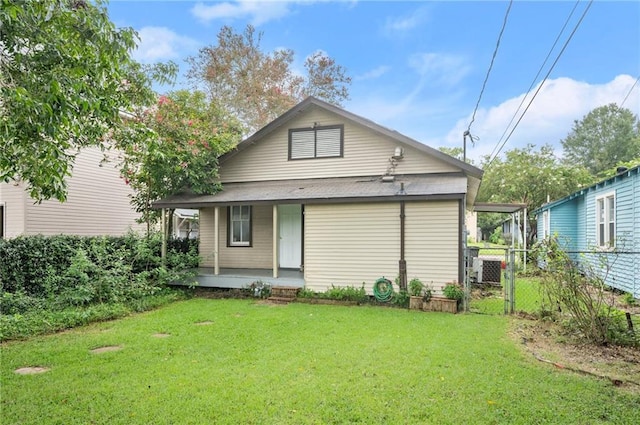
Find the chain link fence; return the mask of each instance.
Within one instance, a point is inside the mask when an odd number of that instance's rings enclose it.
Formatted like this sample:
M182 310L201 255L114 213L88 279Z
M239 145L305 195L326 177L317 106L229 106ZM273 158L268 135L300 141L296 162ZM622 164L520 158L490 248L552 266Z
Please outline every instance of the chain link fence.
M530 250L490 246L467 248L465 254L466 273L465 278L466 311L485 314L512 314L517 312L532 313L540 312L542 304L541 280L539 270L545 267L544 259L540 258L527 264L526 257L532 255ZM640 304L640 285L638 275L640 268L640 252L612 251L571 251L567 253L584 273L600 277L612 291L620 294L619 306Z

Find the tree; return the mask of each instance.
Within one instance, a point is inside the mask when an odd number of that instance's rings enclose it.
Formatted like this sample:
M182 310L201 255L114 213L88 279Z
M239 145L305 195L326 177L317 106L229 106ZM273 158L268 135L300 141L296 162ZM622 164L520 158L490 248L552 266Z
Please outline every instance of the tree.
M208 102L204 93L200 92L177 91L166 96L159 96L156 106L142 111L130 120L128 125L115 136L118 146L123 153L121 167L122 179L134 189L132 203L138 212L142 213L142 221L147 223L148 229L158 216L158 212L151 209L152 202L182 191L189 191L196 194L213 194L219 189L218 178L218 157L235 147L241 135L240 125L214 104Z
M260 45L263 33L257 33L252 25L248 25L242 34L236 34L230 26L223 26L217 37L218 44L200 49L199 56L188 58L191 68L188 74L189 79L198 87L206 88L210 97L235 115L246 127L249 133L256 131L308 96L312 95L337 105L348 98L348 85L352 80L346 73L346 69L322 52L316 52L307 58L304 65L306 72L305 76L297 75L292 68L295 53L289 49L279 49L269 53L262 52Z
M619 162L640 157L640 120L628 109L618 107L615 103L595 108L579 121L575 120L572 130L562 142L566 164L582 165L594 175L613 167Z
M536 236L536 219L531 212L539 207L549 199L554 200L565 196L593 182L594 178L587 170L581 167L563 165L555 156L551 145L543 145L539 151L535 151L535 146L530 144L521 149L514 149L506 152L504 160L497 158L486 168L480 190L477 198L479 202L490 202L521 203L526 204L529 215L528 220L532 231L528 234L529 244Z
M461 147L439 147L438 150L461 161L463 161L464 151L465 150ZM475 164L473 160L467 157L466 159L466 163L471 164Z
M121 124L120 111L130 109L132 102L128 77L139 70L130 57L130 52L135 46L136 33L131 28L117 29L109 19L103 0L42 0L36 1L0 0L0 159L0 181L25 181L31 197L37 200L56 198L63 202L66 198L66 177L70 175L76 154L82 147L97 146L105 149L105 132ZM151 90L137 87L138 101L149 94Z

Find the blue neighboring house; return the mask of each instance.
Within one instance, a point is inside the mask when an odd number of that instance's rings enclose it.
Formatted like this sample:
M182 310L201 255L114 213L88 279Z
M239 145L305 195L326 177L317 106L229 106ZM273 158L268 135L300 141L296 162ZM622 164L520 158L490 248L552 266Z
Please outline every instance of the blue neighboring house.
M640 299L640 165L629 169L622 168L618 170L618 174L553 202L548 203L536 210L538 239L556 236L561 246L571 253L572 258L581 265L588 266L603 277L608 285L632 294L635 298Z

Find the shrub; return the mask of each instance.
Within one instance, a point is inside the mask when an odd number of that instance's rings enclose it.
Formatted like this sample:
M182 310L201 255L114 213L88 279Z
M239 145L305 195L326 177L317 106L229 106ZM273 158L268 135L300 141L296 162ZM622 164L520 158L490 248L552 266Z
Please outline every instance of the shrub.
M425 286L421 281L421 280L417 278L412 278L414 279L411 279L408 286L409 286L409 291L412 297L413 296L421 296L424 288L425 288Z
M592 263L585 261L579 268L566 252L561 249L557 241L552 238L536 246L537 257L543 259L545 266L542 276L541 287L542 294L541 317L568 318L561 323L569 330L592 343L600 345L616 344L633 345L639 345L638 337L629 336L625 328L624 315L615 308L615 294L607 290L605 283L607 273L611 266L611 262L603 262L597 265L598 271L594 270Z
M462 289L456 284L451 283L446 285L443 289L443 293L446 298L454 300L460 302L462 301L464 297L464 293Z

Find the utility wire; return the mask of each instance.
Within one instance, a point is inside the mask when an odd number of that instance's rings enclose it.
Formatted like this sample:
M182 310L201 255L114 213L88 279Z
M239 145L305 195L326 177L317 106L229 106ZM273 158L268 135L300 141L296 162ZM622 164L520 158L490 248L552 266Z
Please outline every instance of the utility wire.
M581 0L577 0L573 8L564 23L564 24L550 49L527 90L526 91L519 105L498 141L496 145L489 156L491 158L500 145L517 115L535 84L543 69L549 59L572 17L580 1Z
M640 74L626 95L624 99L620 105L620 108L622 108L626 101L637 84L640 79Z
M593 3L593 0L590 0L582 15L564 44L550 68L523 112L520 116L516 123L509 133L506 139L502 143L502 144L485 169L489 168L504 147L527 112L533 101L544 85L549 76L576 32Z
M484 92L499 48L502 36L506 27L508 17L514 0L510 0L508 7L505 14L503 22L491 60L490 65L488 69L477 101L473 112L471 120L466 131L466 134L470 134L471 125L472 125L475 119L476 113L478 109Z

